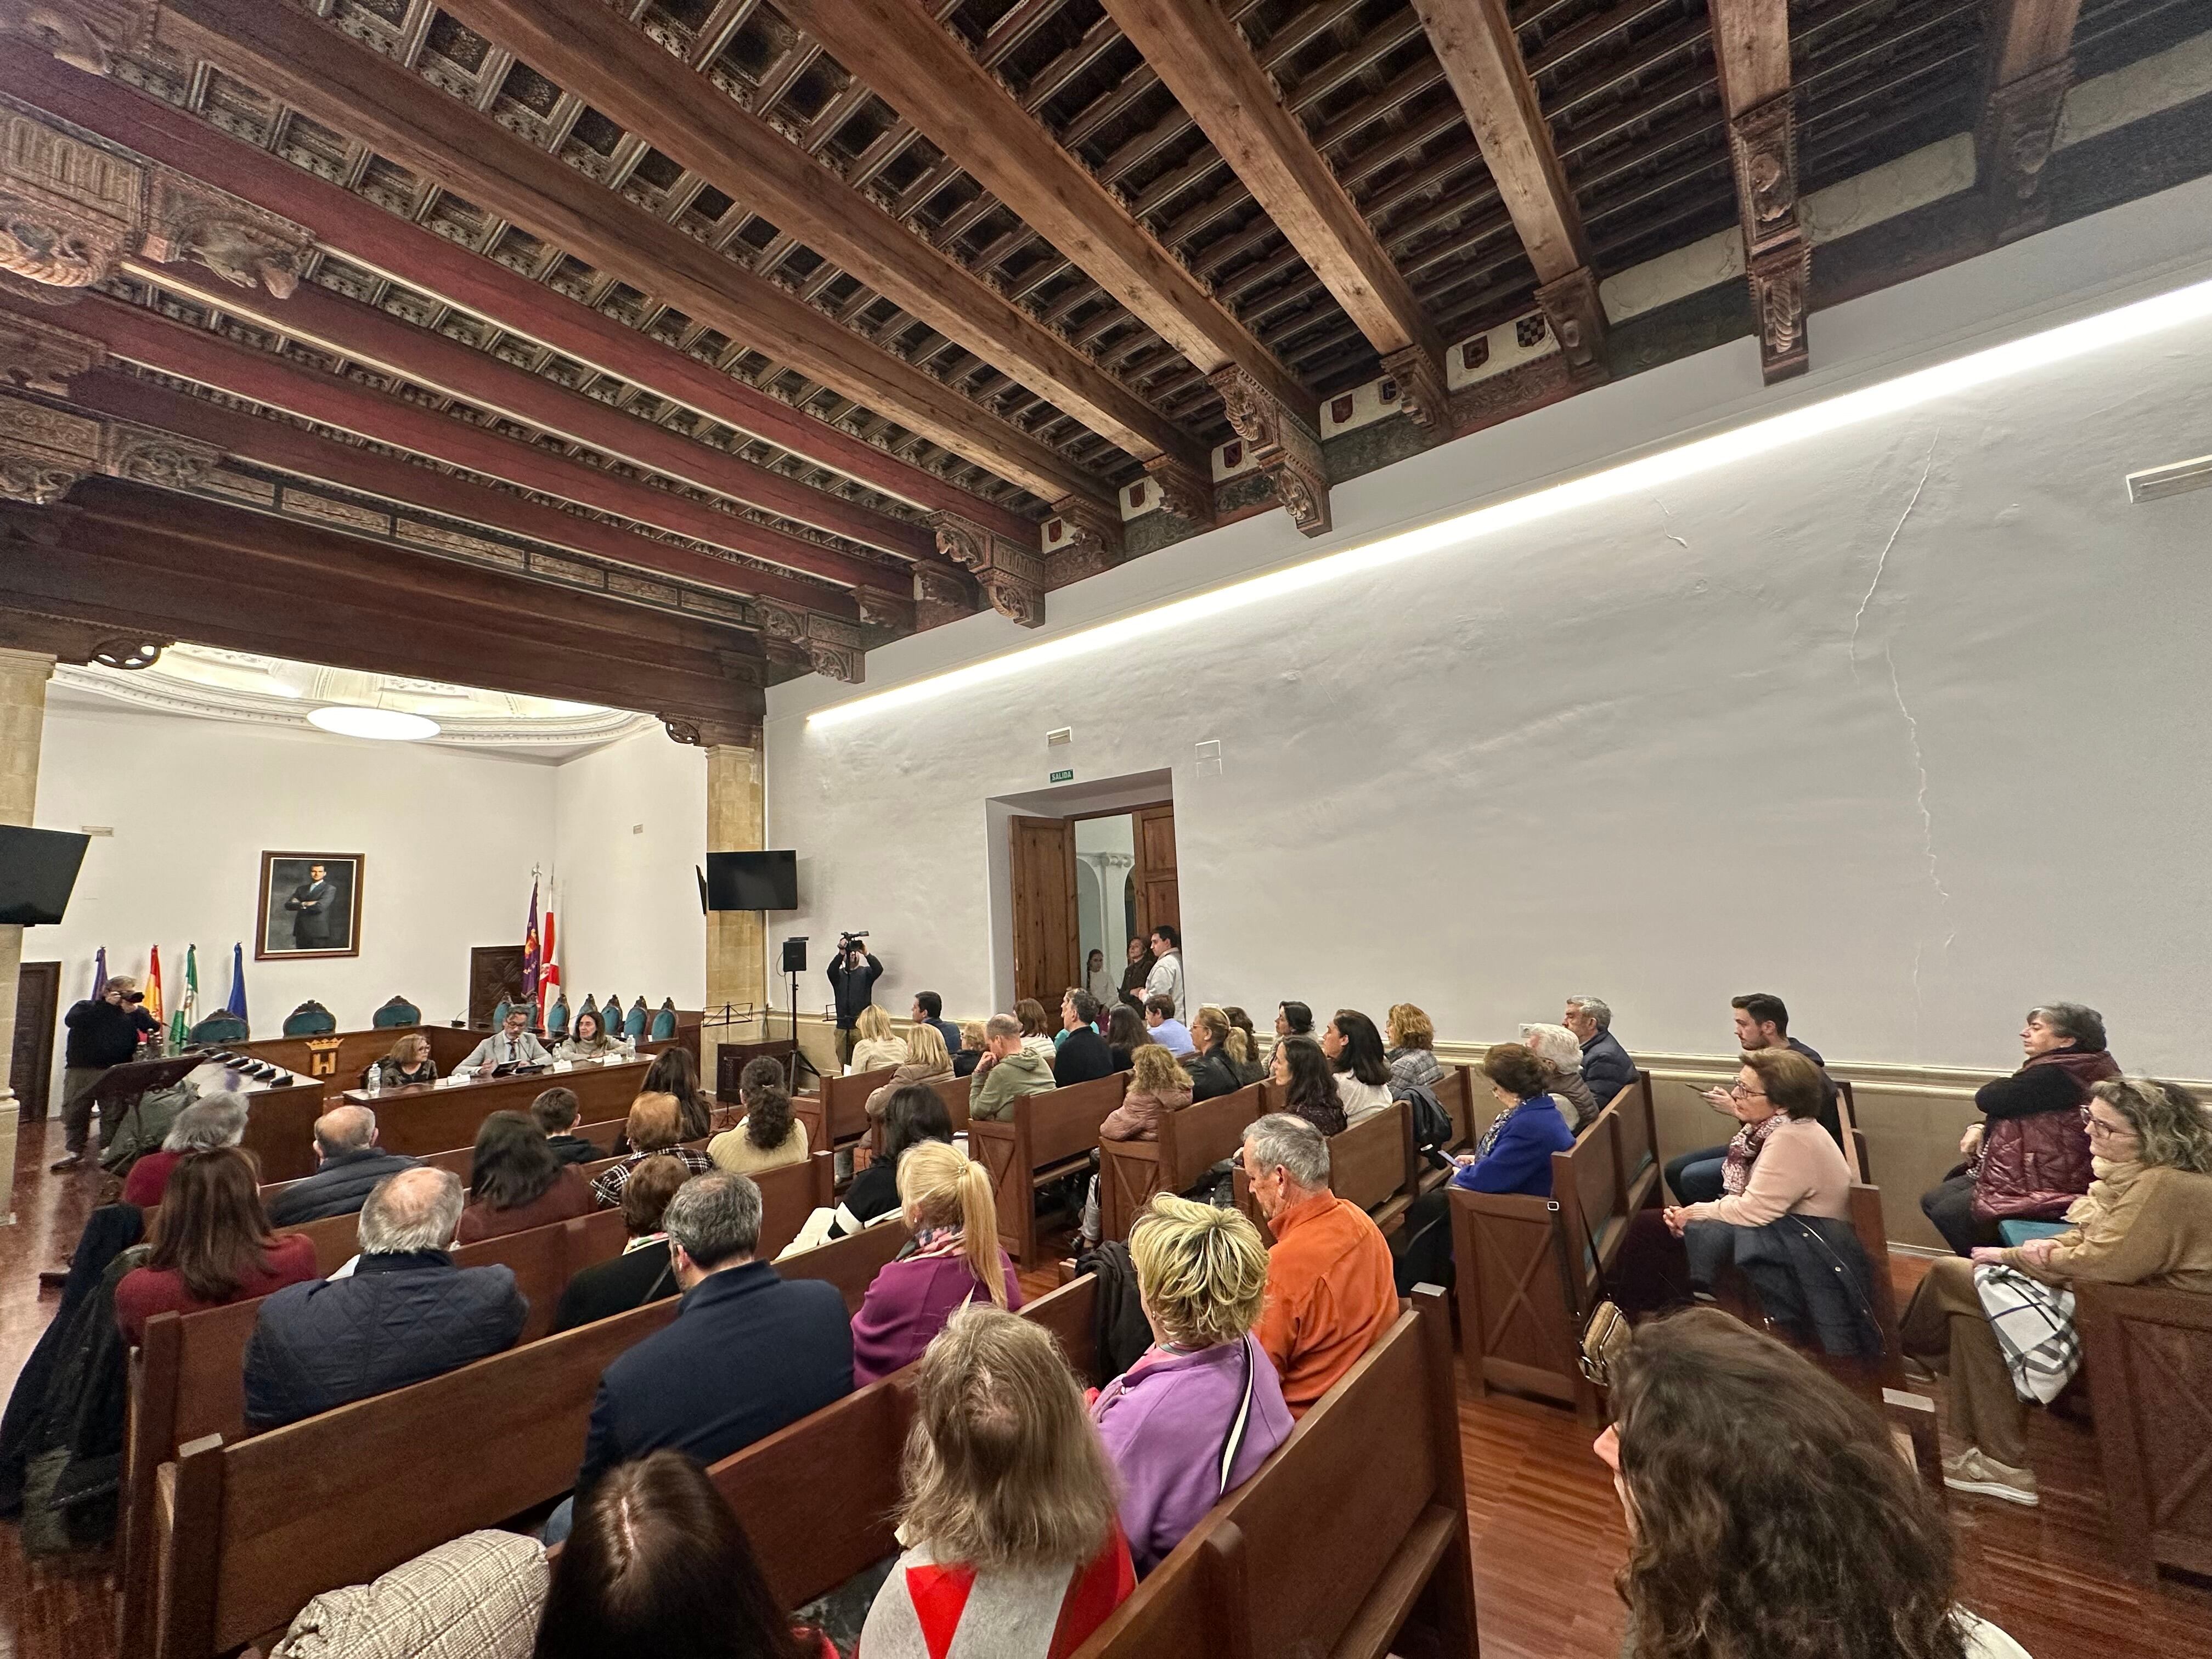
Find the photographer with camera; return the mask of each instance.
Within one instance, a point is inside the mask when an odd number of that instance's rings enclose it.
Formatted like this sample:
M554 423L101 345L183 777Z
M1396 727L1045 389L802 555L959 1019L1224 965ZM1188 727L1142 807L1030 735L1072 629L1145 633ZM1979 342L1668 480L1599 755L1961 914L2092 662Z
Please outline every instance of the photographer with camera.
M869 936L865 931L841 933L836 952L826 971L833 988L838 1058L841 1066L850 1062L855 1040L854 1027L861 1012L872 1004L872 986L884 972L882 963L861 943Z
M160 1031L160 1024L143 1007L144 998L134 978L119 975L106 979L97 997L81 1001L69 1010L64 1023L69 1033L64 1057L64 1156L50 1167L53 1172L65 1172L85 1165L95 1091L110 1069L133 1060L143 1036ZM103 1149L113 1139L118 1121L111 1103L100 1103L100 1145Z

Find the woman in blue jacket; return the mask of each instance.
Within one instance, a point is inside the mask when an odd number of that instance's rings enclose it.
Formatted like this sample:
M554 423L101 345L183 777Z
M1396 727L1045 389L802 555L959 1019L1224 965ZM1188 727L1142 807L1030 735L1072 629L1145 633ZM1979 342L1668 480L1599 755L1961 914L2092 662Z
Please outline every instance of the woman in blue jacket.
M1551 1153L1571 1149L1575 1136L1555 1099L1547 1092L1544 1063L1525 1045L1515 1043L1493 1046L1485 1057L1484 1069L1504 1109L1480 1138L1474 1155L1460 1157L1450 1184L1476 1191L1550 1196L1552 1190Z

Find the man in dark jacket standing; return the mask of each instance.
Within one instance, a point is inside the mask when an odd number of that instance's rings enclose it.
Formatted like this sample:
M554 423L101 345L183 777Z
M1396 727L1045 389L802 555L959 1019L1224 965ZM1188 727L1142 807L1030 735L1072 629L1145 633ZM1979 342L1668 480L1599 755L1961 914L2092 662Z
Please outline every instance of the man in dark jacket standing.
M105 981L98 997L81 1001L68 1011L64 1022L69 1033L64 1054L64 1157L50 1166L52 1172L65 1172L84 1165L95 1093L109 1070L134 1059L141 1036L159 1030L159 1024L146 1011L135 979L118 975ZM118 1123L111 1103L100 1104L100 1146L104 1149L113 1139Z
M670 1200L661 1219L683 1295L676 1322L632 1346L605 1369L594 1403L576 1489L585 1492L611 1467L661 1448L673 1448L710 1465L852 1392L853 1352L849 1317L842 1295L824 1280L782 1280L769 1263L755 1260L763 1212L759 1188L745 1175L718 1171L688 1180ZM544 1535L549 1546L567 1536L572 1499L550 1517Z
M850 1063L854 1041L854 1027L860 1012L872 1003L872 986L884 972L882 963L851 935L841 935L841 949L826 970L833 989L837 1050L841 1065Z
M244 1358L245 1418L251 1427L266 1430L446 1373L514 1346L529 1311L509 1267L458 1268L448 1251L465 1199L459 1176L435 1168L410 1168L386 1179L370 1194L360 1217L361 1254L351 1276L286 1286L264 1299Z
M268 1206L271 1224L285 1226L359 1212L378 1182L400 1171L417 1167L418 1160L380 1150L375 1146L377 1126L374 1113L365 1107L346 1104L334 1108L316 1121L313 1129L320 1165L314 1175L289 1184Z
M1085 989L1069 989L1064 995L1061 1010L1064 1032L1054 1058L1053 1071L1055 1086L1063 1087L1109 1076L1114 1070L1111 1051L1095 1025L1100 1012L1097 1000Z
M1601 1111L1620 1091L1636 1081L1638 1070L1632 1058L1610 1030L1611 1012L1608 1005L1597 998L1578 997L1568 999L1562 1022L1582 1045L1582 1076Z

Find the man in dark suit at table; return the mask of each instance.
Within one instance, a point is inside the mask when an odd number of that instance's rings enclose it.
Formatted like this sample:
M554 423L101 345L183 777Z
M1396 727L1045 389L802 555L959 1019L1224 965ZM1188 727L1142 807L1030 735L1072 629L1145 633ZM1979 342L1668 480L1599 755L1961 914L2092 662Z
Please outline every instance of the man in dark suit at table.
M294 915L293 933L295 947L302 950L338 949L342 943L334 928L338 896L337 887L328 879L325 866L318 861L309 866L309 880L295 888L283 908Z
M284 1226L359 1212L378 1182L399 1170L416 1167L418 1160L382 1150L376 1146L377 1125L374 1114L366 1107L341 1103L315 1121L313 1131L320 1164L315 1174L287 1185L267 1206L271 1224Z

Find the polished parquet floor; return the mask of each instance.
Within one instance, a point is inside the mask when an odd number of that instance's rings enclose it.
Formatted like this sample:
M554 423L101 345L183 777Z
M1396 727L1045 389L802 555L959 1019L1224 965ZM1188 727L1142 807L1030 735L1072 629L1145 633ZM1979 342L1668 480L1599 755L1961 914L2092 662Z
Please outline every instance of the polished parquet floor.
M1620 1645L1622 1612L1611 1580L1626 1553L1626 1536L1608 1477L1589 1449L1589 1436L1565 1414L1476 1399L1462 1389L1460 1413L1478 1585L1480 1634L1486 1659L1613 1659ZM1965 1601L2010 1632L2038 1659L2212 1659L2212 1589L2167 1581L2144 1585L2122 1574L2108 1545L2094 1444L2086 1431L2039 1415L2033 1449L2045 1502L2033 1511L1970 1498L1954 1500ZM15 1226L0 1227L0 1377L11 1381L50 1316L55 1297L38 1294L38 1270L63 1264L97 1192L97 1177L48 1176L47 1125L24 1125L14 1180ZM114 1649L105 1566L26 1569L13 1527L0 1527L0 1659L107 1659ZM1028 1275L1024 1290L1041 1293L1050 1278ZM1899 1258L1900 1279L1917 1278L1917 1263Z

